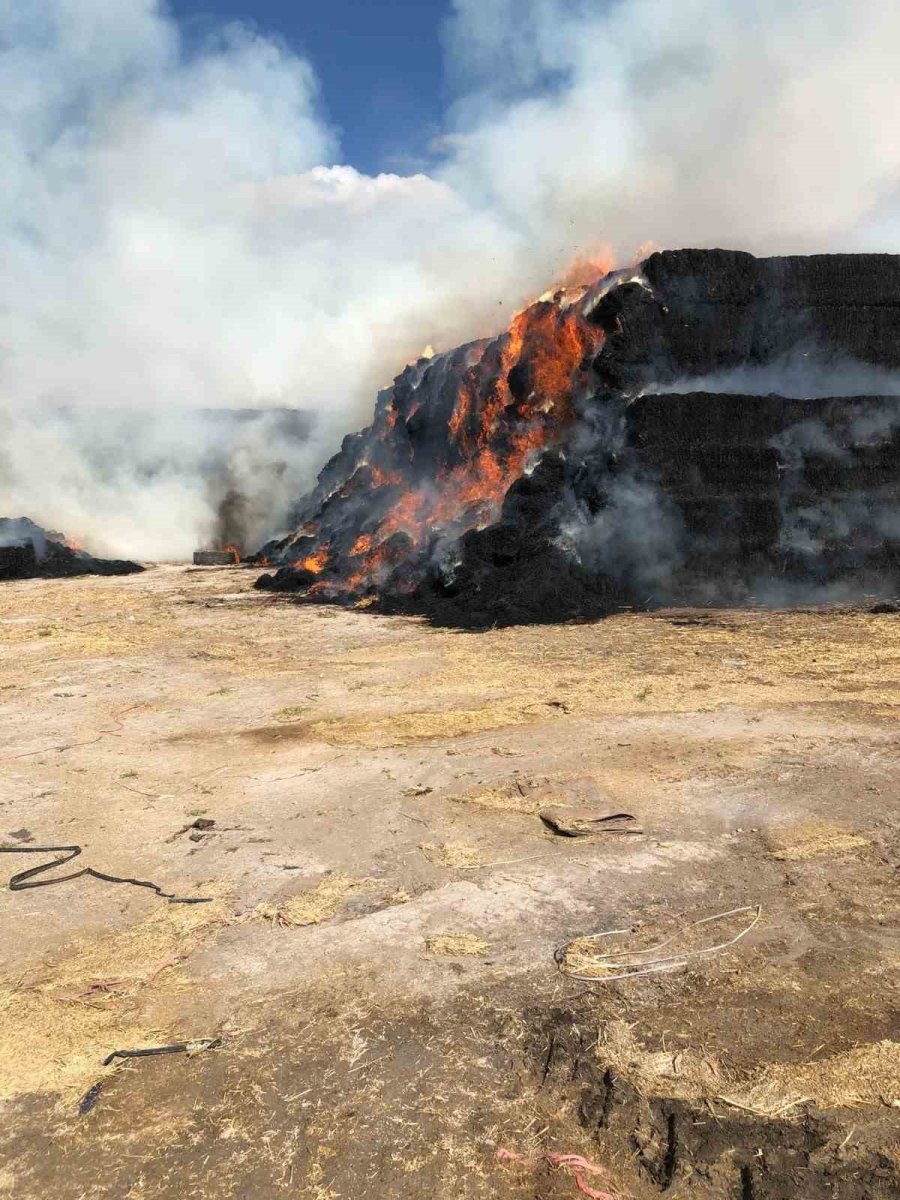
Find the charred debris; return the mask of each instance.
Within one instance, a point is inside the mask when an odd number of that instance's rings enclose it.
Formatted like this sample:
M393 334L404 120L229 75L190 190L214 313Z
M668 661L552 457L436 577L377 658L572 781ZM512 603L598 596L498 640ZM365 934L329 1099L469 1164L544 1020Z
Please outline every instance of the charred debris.
M309 600L371 606L383 611L423 613L443 624L473 626L598 617L621 609L666 604L784 604L894 597L900 590L900 256L837 255L759 259L741 252L685 250L658 253L579 292L559 292L524 310L505 334L412 364L378 398L372 426L347 438L297 508L295 533L262 549L259 559L276 567L257 581L260 588L302 593Z

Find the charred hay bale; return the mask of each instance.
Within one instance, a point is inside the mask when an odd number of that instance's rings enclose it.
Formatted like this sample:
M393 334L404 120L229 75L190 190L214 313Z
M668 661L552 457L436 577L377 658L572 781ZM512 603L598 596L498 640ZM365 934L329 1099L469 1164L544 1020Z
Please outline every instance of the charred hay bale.
M612 289L591 314L608 335L594 365L604 386L633 390L648 382L663 383L682 377L698 376L733 367L765 364L804 346L826 355L838 354L870 364L892 368L900 367L900 257L892 255L826 255L757 259L746 253L716 250L684 250L655 253L640 266L646 286L634 282Z
M234 565L235 558L231 551L217 550L199 550L193 552L193 564L196 566L221 566Z
M299 568L285 566L278 569L274 574L266 573L259 577L254 584L255 589L277 592L288 592L305 591L317 581L317 575L311 571Z
M11 580L31 577L37 573L37 561L33 544L29 542L23 545L0 546L0 580Z

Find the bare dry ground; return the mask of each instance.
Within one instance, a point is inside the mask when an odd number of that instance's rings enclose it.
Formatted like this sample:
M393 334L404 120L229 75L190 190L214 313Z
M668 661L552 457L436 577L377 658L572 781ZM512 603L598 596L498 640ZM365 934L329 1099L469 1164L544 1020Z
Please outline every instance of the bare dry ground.
M81 864L208 904L171 904L150 890L85 876L57 885L0 893L0 1197L172 1197L560 1197L612 1192L637 1197L881 1197L900 1195L900 1055L897 918L900 618L858 612L661 612L590 624L463 633L254 593L248 570L158 567L139 577L0 584L0 846L83 846ZM629 929L626 945L645 945L721 911L758 905L762 917L746 938L677 972L604 983L595 942L564 943L605 929ZM585 804L636 815L644 833L563 839L538 819L543 807ZM192 1052L101 1062L111 1051L193 1041ZM55 855L0 854L0 882ZM725 920L723 941L747 914Z

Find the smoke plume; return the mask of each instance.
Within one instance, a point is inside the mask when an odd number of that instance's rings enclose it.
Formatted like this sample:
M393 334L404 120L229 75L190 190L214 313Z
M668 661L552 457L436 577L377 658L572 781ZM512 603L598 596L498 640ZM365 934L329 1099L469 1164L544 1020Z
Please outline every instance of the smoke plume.
M795 349L764 364L747 364L726 370L680 377L671 381L655 383L644 391L660 394L697 391L754 396L776 395L795 398L871 395L900 396L900 376L896 371L852 359L811 343L800 343Z
M373 392L430 343L440 349L505 326L512 310L603 243L625 262L648 240L665 246L722 244L762 252L896 247L899 159L894 124L900 10L890 2L689 0L675 7L666 0L457 0L444 34L453 95L443 134L419 174L366 176L345 164L310 62L249 27L229 24L189 49L159 0L0 0L0 134L5 174L0 210L2 305L0 340L0 509L79 536L98 554L178 557L214 535L223 500L237 488L252 517L247 537L272 534L342 434L369 419ZM315 419L305 439L253 424L217 426L198 410L300 408Z

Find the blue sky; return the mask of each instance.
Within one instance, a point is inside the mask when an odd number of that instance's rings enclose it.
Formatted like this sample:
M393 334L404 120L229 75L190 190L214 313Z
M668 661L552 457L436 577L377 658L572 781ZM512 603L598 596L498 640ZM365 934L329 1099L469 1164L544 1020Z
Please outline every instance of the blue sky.
M291 47L311 60L320 81L327 118L339 129L344 161L365 172L418 170L427 154L430 140L438 132L443 98L443 72L440 27L450 8L449 0L169 0L169 7L189 36L200 34L210 21L239 20L255 25L261 32L280 35Z

